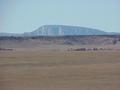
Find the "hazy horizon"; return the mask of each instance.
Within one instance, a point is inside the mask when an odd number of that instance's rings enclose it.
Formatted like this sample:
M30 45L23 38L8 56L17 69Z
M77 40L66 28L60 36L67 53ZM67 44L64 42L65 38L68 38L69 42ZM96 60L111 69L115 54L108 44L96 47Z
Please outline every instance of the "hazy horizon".
M43 25L60 25L79 26L93 28L108 32L120 32L120 24L119 26L120 20L120 1L118 0L58 0L60 1L56 0L0 0L0 24L0 32L14 33L18 33L29 32L33 31Z

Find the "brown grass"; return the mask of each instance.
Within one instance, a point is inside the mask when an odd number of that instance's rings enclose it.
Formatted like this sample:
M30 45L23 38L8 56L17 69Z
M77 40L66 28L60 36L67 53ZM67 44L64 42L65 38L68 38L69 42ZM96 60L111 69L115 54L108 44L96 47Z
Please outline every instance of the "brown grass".
M76 52L50 51L15 51L11 52L0 52L0 90L120 90L120 52L111 52L113 51L107 52Z

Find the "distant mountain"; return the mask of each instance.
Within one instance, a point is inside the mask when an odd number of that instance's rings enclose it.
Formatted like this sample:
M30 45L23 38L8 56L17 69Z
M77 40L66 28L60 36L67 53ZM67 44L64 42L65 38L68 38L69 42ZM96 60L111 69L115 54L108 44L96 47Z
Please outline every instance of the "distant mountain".
M40 35L45 36L57 36L72 35L105 35L109 33L96 29L89 28L76 26L72 26L58 25L45 25L41 27L34 31L30 33L28 33L28 35L37 36L42 36Z
M21 34L6 33L0 33L0 36L59 36L74 35L120 35L120 33L116 33L112 32L114 33L106 32L101 30L84 27L76 26L59 25L58 25L44 25L34 31Z
M23 36L23 34L10 33L0 33L0 36Z

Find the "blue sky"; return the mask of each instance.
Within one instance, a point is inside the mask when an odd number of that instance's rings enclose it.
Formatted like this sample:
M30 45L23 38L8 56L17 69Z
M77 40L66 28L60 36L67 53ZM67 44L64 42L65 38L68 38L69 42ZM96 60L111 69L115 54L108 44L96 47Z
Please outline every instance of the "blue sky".
M0 32L9 32L16 33L29 32L34 30L38 28L43 25L50 24L55 25L53 24L63 25L67 25L80 26L94 28L99 29L110 32L120 32L120 0L0 0Z

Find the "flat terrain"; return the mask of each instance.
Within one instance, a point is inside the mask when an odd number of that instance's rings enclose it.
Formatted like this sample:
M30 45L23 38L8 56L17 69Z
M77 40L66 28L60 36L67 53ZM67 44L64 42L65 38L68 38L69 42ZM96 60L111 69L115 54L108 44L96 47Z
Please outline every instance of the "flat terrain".
M45 51L39 50L32 51L26 50L21 50L21 51L14 50L12 51L1 51L0 54L0 90L120 90L120 52L118 51L89 51L82 52L68 51L61 51L53 50L55 51L49 50L50 51L43 50Z

